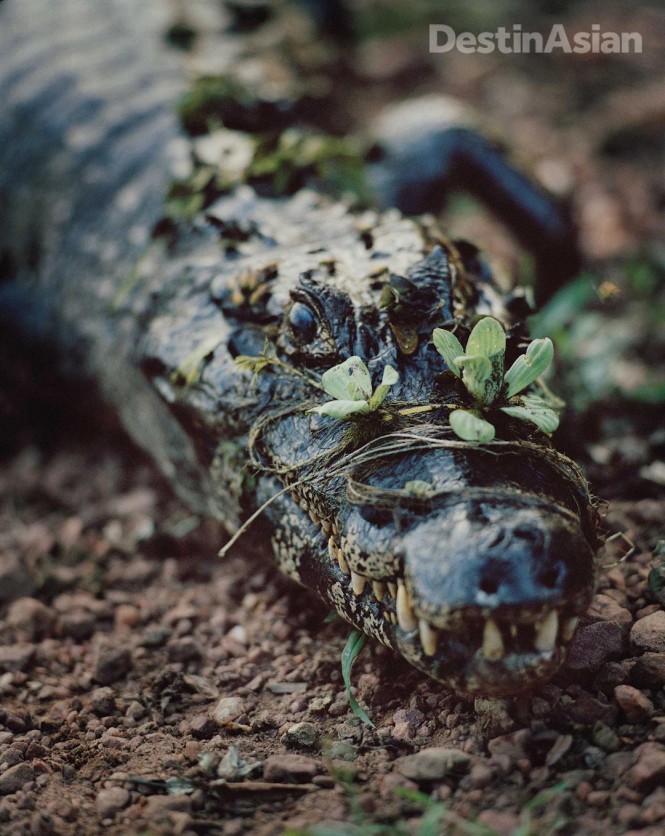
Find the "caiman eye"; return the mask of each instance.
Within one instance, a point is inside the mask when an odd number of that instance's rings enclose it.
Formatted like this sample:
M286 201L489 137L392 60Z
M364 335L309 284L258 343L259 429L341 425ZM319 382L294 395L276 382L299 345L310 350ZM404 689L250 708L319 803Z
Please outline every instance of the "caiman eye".
M313 311L306 305L300 302L295 302L292 306L289 312L288 319L293 332L299 343L304 344L308 344L312 342L317 334L317 318Z

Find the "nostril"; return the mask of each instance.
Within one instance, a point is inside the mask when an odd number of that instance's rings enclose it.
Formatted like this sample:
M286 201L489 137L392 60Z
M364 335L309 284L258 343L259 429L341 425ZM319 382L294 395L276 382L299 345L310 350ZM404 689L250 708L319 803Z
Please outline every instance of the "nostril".
M560 567L550 567L539 574L538 579L541 585L549 589L554 589L558 584L561 574Z
M483 578L480 584L480 590L484 593L488 595L493 595L497 593L499 588L499 583L496 578L491 577Z

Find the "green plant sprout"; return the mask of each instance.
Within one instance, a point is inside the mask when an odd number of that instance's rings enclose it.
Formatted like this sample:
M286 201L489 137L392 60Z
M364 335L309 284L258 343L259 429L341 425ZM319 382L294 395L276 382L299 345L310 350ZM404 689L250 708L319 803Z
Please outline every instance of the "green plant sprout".
M325 392L334 399L307 411L339 419L345 419L352 415L367 414L376 410L384 401L390 389L399 379L398 372L389 365L384 368L381 384L373 391L370 372L360 357L352 356L342 363L335 366L325 372L321 378L321 384Z
M352 691L351 678L351 669L354 662L361 652L365 645L367 636L359 630L353 630L350 635L342 652L341 661L341 667L343 679L349 700L350 705L354 715L370 727L375 728L375 724L371 720L365 711L359 704Z
M449 416L450 425L457 436L466 441L491 442L495 436L495 427L485 416L489 409L498 409L514 418L533 424L548 435L557 429L560 420L553 408L557 401L532 394L520 394L546 371L553 359L553 345L549 338L536 339L528 347L526 353L517 358L508 371L504 373L505 365L506 336L502 325L493 317L485 317L476 324L469 336L465 350L452 332L438 328L433 331L433 343L452 373L461 379L474 402L472 409L454 409Z

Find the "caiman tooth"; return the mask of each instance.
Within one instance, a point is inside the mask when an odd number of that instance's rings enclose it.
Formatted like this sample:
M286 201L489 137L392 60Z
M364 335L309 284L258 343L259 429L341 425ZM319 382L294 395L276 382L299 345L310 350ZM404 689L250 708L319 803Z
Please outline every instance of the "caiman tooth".
M425 655L430 656L434 656L436 653L438 641L438 631L433 627L424 619L419 619L419 632L422 645Z
M414 612L404 583L400 583L397 590L396 604L397 618L401 629L406 632L410 632L414 630L418 627L418 621Z
M503 658L505 652L505 648L502 635L500 630L494 619L490 617L486 620L483 634L482 653L487 660L494 661Z
M563 641L567 642L571 640L579 622L579 617L572 617L565 621L562 625L561 632Z
M328 541L328 549L329 555L332 561L337 561L337 547L334 538L331 536Z
M393 599L396 599L397 593L397 584L393 582L387 582L388 590Z
M337 559L339 567L344 574L350 574L350 569L341 548L337 548Z
M393 625L397 625L397 616L395 612L394 611L390 611L389 616L391 621Z
M360 596L364 591L367 578L351 570L351 582L353 591L356 596Z
M311 511L310 509L309 514L311 520L314 524L318 525L322 522L321 521L318 515L312 510Z
M378 581L372 581L372 586L374 594L378 601L381 602L385 594L386 588L385 583Z
M542 653L549 652L553 650L555 646L559 625L559 620L557 610L552 610L540 623L536 625L534 645L535 649Z
M323 529L326 534L330 534L332 529L332 525L330 521L328 520L322 519L321 521L321 525Z

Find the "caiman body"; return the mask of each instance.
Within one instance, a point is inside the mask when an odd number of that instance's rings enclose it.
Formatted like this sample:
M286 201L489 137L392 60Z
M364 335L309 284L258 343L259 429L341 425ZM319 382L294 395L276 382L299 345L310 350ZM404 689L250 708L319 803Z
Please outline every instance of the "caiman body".
M247 187L219 200L172 241L150 235L163 210L163 193L188 150L175 119L174 103L183 86L176 58L152 44L163 25L159 4L111 2L11 3L0 9L3 168L0 179L4 207L0 241L11 259L11 282L4 286L4 315L23 312L28 294L36 307L31 325L94 376L133 437L151 454L182 497L200 513L216 516L233 532L264 501L276 558L283 572L312 590L357 628L400 652L415 666L463 693L517 693L551 675L561 662L576 622L593 595L595 528L586 485L573 464L555 453L543 435L526 440L507 421L498 442L482 446L460 443L450 431L446 414L458 395L430 339L433 327L454 326L462 333L479 313L506 319L498 296L432 228L394 212L357 214L307 191L282 200L259 198ZM377 384L384 366L392 365L400 375L382 409L361 421L337 421L307 412L324 398L316 385L321 373L351 356L362 357ZM398 312L380 305L386 287L397 275L418 291ZM265 367L257 372L235 362L238 356L261 356L267 349ZM516 331L509 339L508 354L516 355L525 342Z

